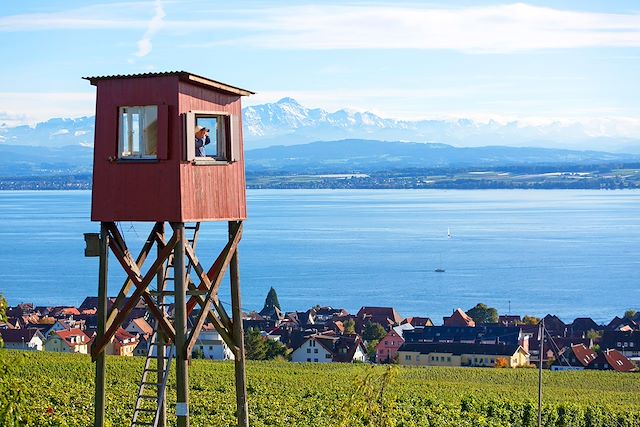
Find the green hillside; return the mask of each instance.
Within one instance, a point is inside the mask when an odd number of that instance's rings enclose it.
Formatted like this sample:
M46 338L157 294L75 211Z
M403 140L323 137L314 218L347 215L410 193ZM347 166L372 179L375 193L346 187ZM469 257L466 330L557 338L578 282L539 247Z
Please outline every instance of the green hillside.
M394 368L336 364L326 365L279 362L249 362L248 366L249 400L251 426L534 426L536 421L537 371L530 369L513 370L448 368ZM46 353L24 355L20 353L3 351L0 355L8 358L13 371L9 374L24 396L19 408L29 426L90 426L92 421L93 368L89 357ZM544 372L544 426L640 426L640 375L601 372ZM233 363L193 360L190 379L192 426L234 426L234 404ZM107 417L113 427L129 425L143 359L110 357L108 363ZM175 381L170 381L169 401L175 394Z

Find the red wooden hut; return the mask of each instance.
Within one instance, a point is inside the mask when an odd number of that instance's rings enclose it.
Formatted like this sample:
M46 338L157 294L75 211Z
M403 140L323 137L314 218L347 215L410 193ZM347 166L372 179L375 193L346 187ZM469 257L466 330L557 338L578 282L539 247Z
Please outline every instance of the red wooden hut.
M186 72L170 72L94 77L86 77L97 89L92 208L91 219L95 221L155 221L188 222L242 220L246 218L245 186L241 116L241 98L253 92ZM210 143L205 148L206 156L196 156L195 142L195 126L208 127Z

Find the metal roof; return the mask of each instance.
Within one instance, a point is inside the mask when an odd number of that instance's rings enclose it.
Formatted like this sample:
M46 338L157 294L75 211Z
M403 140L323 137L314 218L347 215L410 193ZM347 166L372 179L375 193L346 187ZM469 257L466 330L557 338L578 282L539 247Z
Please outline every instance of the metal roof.
M95 82L102 80L128 79L137 78L149 78L171 76L178 76L180 80L185 81L204 86L213 88L232 94L243 96L253 95L254 92L220 82L185 71L168 71L166 72L140 73L138 74L97 76L89 77L83 77L83 79L89 80L91 84L95 85Z

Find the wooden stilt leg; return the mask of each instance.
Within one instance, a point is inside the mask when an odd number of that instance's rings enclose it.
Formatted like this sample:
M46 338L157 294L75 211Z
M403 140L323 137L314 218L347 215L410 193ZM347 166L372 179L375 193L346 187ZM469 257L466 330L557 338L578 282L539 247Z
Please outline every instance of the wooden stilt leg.
M187 290L185 260L185 246L184 223L177 223L173 225L175 235L177 235L177 241L174 251L175 318L175 324L176 370L176 384L177 394L176 405L177 427L189 427L188 390L188 355L186 354L187 326L187 318L186 295Z
M235 356L235 374L237 409L238 427L249 427L248 408L246 385L245 354L240 291L238 251L236 249L230 263L230 272L233 330L233 337L238 350ZM242 223L238 221L233 221L229 223L229 235L231 239L236 234L236 230Z
M99 258L99 276L98 293L97 316L97 339L103 338L105 332L105 327L107 318L108 266L108 251L109 239L107 230L105 224L101 223ZM105 359L105 353L104 349L96 356L95 399L94 406L95 410L94 427L104 427L105 423L105 376L106 372Z

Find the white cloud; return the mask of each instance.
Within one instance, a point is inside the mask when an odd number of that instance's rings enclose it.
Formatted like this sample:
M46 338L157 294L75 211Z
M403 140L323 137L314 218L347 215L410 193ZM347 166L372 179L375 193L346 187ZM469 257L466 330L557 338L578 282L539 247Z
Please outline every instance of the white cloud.
M522 50L597 47L640 47L640 14L623 14L568 11L517 3L516 4L458 8L444 8L369 5L326 6L305 6L274 8L248 11L245 18L223 22L209 21L202 24L214 28L232 25L250 35L209 43L210 46L219 44L246 45L261 48L315 50L338 49L449 49L470 52L510 52Z
M149 22L145 33L141 39L137 43L138 49L135 55L138 57L143 57L149 54L152 49L152 37L164 26L164 18L166 15L160 0L156 0L155 5L155 13L153 17Z
M32 125L38 122L47 120L53 117L67 118L71 117L88 116L95 114L95 94L82 92L63 92L51 93L29 92L0 92L0 110L6 110L0 113L0 121L10 126L14 126L27 124ZM7 110L10 105L11 111Z

